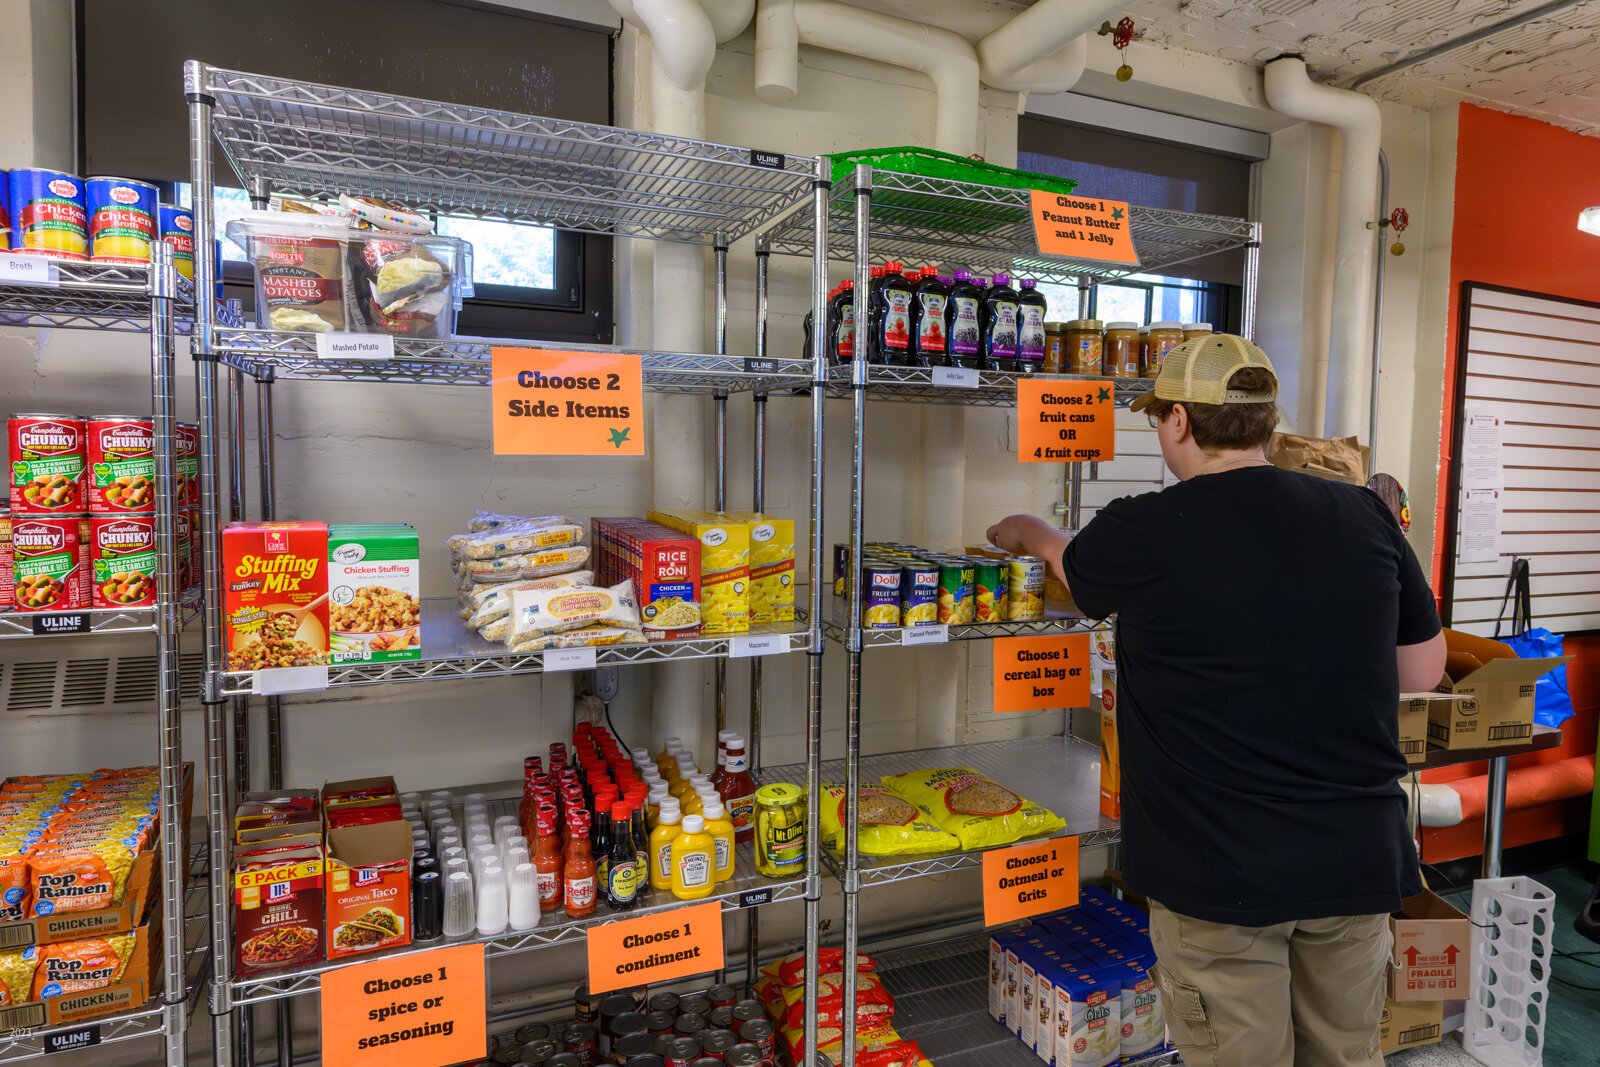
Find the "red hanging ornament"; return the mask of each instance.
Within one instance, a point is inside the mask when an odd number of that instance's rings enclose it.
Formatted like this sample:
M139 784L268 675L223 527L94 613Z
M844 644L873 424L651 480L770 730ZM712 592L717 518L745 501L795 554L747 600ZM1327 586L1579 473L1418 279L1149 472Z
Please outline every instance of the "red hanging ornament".
M1391 213L1389 219L1389 225L1394 231L1397 237L1390 250L1393 255L1398 256L1405 252L1405 244L1397 238L1409 225L1409 215L1405 209L1396 207Z
M1097 33L1102 36L1111 35L1114 47L1120 52L1124 52L1131 42L1135 32L1135 24L1131 18L1124 17L1114 27L1106 20ZM1122 62L1116 72L1116 79L1123 82L1129 81L1133 75L1133 69L1127 62L1124 54Z

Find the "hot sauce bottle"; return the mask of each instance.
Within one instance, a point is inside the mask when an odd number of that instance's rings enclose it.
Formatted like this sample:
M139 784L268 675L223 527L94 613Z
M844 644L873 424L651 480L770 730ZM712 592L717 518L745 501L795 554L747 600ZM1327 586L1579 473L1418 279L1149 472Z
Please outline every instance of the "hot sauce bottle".
M541 911L548 912L558 910L563 904L563 861L559 838L556 832L556 807L552 804L547 803L540 806L536 824L535 852L532 861L536 868Z
M596 910L597 894L596 868L590 848L588 817L580 815L571 826L563 873L563 893L568 917L579 918L593 914Z

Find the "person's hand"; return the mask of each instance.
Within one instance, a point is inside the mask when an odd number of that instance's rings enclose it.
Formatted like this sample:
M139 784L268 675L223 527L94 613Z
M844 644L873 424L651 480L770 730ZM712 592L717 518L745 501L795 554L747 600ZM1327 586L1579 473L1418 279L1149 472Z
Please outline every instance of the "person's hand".
M1008 553L1027 555L1041 555L1045 552L1039 546L1061 534L1059 530L1037 516L1026 514L1015 514L1006 517L987 531L988 542Z

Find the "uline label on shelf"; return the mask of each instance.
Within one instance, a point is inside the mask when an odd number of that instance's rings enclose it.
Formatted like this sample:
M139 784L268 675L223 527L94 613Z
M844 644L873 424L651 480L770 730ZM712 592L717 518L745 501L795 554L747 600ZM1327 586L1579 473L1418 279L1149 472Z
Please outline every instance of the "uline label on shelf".
M84 633L89 632L91 628L90 617L87 613L50 613L33 616L32 621L33 633L37 636Z
M26 285L52 287L59 286L59 274L56 262L48 257L31 255L0 254L0 284Z
M738 907L743 909L766 904L772 902L772 891L769 887L761 889L744 891L740 893L738 900Z
M326 690L329 684L329 668L325 665L261 669L252 673L252 694L268 696L297 692Z
M729 658L744 658L777 654L787 651L788 641L786 635L776 634L733 635L729 640L728 653Z
M617 989L671 981L721 970L725 964L721 902L709 902L607 923L591 928L586 936L590 992L597 994Z
M482 944L449 947L335 968L321 978L322 1062L349 1067L421 1067L480 1060L487 1045L485 950Z
M596 665L596 650L592 648L553 649L544 653L544 667L546 671L569 671L594 669Z
M98 1024L68 1031L49 1034L44 1038L43 1051L45 1055L72 1051L101 1044L101 1030Z
M1073 836L988 851L983 855L983 888L985 925L995 926L1073 906L1078 903L1078 839Z
M979 386L979 373L976 369L960 367L934 367L931 371L931 382L936 386L973 389Z
M752 165L767 168L781 170L786 167L786 158L784 154L758 150L750 150L750 161Z
M949 639L949 629L947 624L935 624L931 625L909 626L901 629L900 643L904 646L926 645L947 643Z
M330 360L362 360L371 361L392 360L394 356L394 338L389 335L360 333L326 332L316 334L317 354L319 359Z

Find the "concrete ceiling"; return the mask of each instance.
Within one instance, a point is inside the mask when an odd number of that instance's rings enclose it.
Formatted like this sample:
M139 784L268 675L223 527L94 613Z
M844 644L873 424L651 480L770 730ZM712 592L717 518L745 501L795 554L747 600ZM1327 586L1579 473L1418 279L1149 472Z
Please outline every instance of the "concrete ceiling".
M1140 36L1148 41L1257 66L1285 52L1303 53L1315 78L1345 87L1361 75L1403 57L1548 4L1550 0L1133 0L1127 11L1138 23ZM1378 98L1428 109L1465 101L1534 117L1587 135L1600 136L1600 0L1589 0L1366 84L1362 90Z

